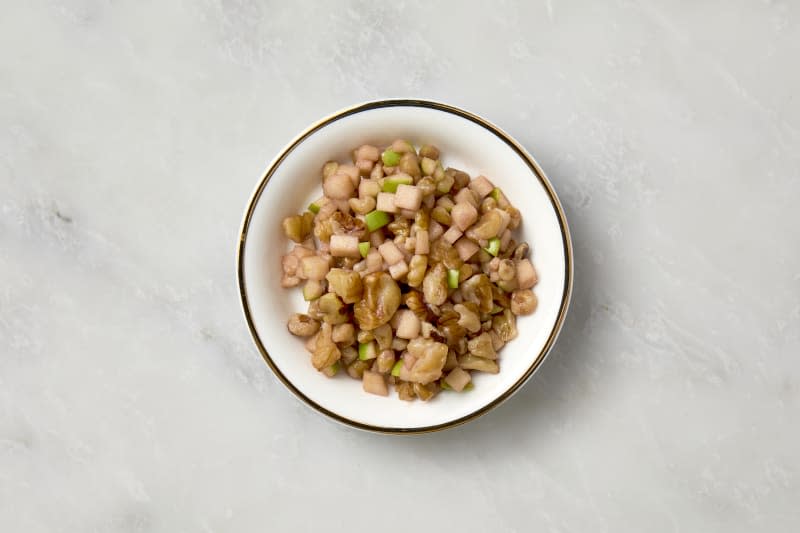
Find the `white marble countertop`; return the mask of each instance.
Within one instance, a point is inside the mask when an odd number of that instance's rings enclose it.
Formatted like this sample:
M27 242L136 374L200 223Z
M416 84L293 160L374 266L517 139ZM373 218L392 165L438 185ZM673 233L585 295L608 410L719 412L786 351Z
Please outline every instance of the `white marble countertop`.
M346 1L331 7L306 1L289 10L277 3L256 1L126 2L38 0L3 4L0 28L0 532L490 531L515 532L621 531L790 532L800 525L800 99L800 5L789 1L686 2L649 0L497 2L493 8L458 3ZM268 160L308 123L348 104L394 95L440 99L484 115L514 135L537 156L561 196L573 231L577 278L572 308L560 341L544 368L507 404L463 428L403 439L367 434L333 424L302 405L271 375L247 336L235 287L234 246L244 204Z

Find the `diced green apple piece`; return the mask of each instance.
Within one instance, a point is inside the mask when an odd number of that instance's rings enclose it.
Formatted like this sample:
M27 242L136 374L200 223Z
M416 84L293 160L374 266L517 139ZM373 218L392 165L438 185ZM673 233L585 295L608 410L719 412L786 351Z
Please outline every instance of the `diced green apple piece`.
M369 213L365 216L365 223L367 227L368 231L372 232L386 225L391 221L390 216L385 212L376 210Z
M387 150L383 152L382 157L383 164L390 167L398 165L401 157L401 154L391 150Z
M404 363L402 359L399 359L393 366L391 370L391 375L395 377L399 377L402 367Z
M496 257L500 250L500 238L495 237L491 239L490 238L488 247L484 248L486 252Z
M386 177L383 182L382 188L383 192L395 193L399 185L413 185L413 178L405 173L401 175L394 175Z
M377 357L377 350L375 341L371 341L367 343L359 343L358 352L359 359L364 361L374 359Z
M447 272L447 283L449 288L454 289L458 288L459 284L459 269L449 269Z

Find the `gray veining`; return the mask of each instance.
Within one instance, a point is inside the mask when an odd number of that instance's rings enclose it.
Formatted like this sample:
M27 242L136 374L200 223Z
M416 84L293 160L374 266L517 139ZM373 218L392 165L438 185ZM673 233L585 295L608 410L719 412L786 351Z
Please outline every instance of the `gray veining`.
M800 72L800 5L792 1L432 2L274 2L246 0L136 2L36 0L4 3L0 20L0 530L17 532L360 531L378 524L383 531L577 531L796 531L800 522L800 216ZM574 302L558 346L540 373L512 400L487 416L454 431L412 438L389 438L336 427L301 405L270 373L250 341L241 316L234 276L234 249L242 209L264 166L289 139L315 119L362 100L399 96L439 99L485 115L532 150L559 192L571 224L576 256Z

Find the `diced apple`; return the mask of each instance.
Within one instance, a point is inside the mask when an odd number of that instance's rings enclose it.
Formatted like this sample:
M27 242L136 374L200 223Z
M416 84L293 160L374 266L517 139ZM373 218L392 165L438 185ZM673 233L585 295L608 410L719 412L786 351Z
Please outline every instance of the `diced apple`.
M361 198L371 197L375 198L380 191L380 187L379 183L375 180L369 179L362 179L359 185L358 191Z
M420 255L429 254L429 234L428 230L418 230L416 233L415 250L415 254Z
M379 252L375 249L371 249L367 256L366 260L366 272L370 273L378 271L382 269L383 263L383 258Z
M455 225L462 231L466 231L471 225L477 221L478 217L478 211L470 202L460 202L453 207L451 211L451 215L454 226Z
M348 200L352 195L355 187L349 175L337 171L336 173L326 178L323 183L323 191L326 197L336 200Z
M429 224L429 241L432 242L436 240L441 237L444 232L444 227L435 220L431 220Z
M456 204L465 202L471 204L475 207L479 206L475 196L470 188L463 188L455 195L454 200Z
M415 211L420 208L422 200L422 191L417 186L401 184L397 186L397 191L395 195L395 205L400 208Z
M405 310L398 312L400 316L397 323L395 336L404 339L413 339L419 336L421 326L421 322L414 312L410 310Z
M380 151L377 147L370 145L365 144L356 149L354 154L356 160L368 160L372 162L378 161L380 158Z
M383 258L389 266L396 264L404 259L404 255L398 248L393 241L387 240L379 246L378 250Z
M451 226L441 237L448 243L452 245L460 238L461 238L464 233L455 226Z
M363 374L362 381L363 390L369 393L382 396L388 396L388 388L384 376L376 372L365 370Z
M494 186L486 177L481 175L473 179L469 184L469 188L473 190L482 198L486 197L488 195L494 190Z
M377 196L376 205L376 210L381 211L388 213L396 213L398 209L395 203L395 194L383 192L379 192Z
M329 263L321 257L315 255L301 258L302 275L307 279L320 281L324 279L329 270Z
M389 266L389 272L393 279L398 280L406 276L409 270L407 263L404 260Z
M336 173L348 176L352 183L354 188L359 185L360 178L360 174L359 170L356 166L348 164L342 164L338 166Z
M459 256L462 261L466 261L479 251L480 247L477 243L465 237L462 237L453 244L459 255Z
M330 252L332 256L341 257L352 257L357 258L361 257L358 245L359 244L358 237L351 235L332 235L330 239Z
M454 391L461 392L471 380L471 377L469 373L458 367L456 367L449 373L445 379L445 381Z

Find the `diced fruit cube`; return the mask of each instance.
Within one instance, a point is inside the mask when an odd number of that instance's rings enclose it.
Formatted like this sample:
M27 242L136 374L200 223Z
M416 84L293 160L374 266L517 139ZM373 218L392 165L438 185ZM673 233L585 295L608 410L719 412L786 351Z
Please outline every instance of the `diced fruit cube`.
M390 266L389 267L389 272L393 279L398 280L405 276L409 271L408 265L403 260Z
M376 210L369 213L365 216L365 223L367 227L368 231L373 232L378 229L388 224L391 220L389 215L385 212L378 210Z
M358 356L360 360L369 360L377 358L377 347L375 341L371 341L367 343L359 343L358 352Z
M477 207L478 203L471 189L467 188L463 188L455 195L454 200L456 204L461 203L467 203L471 204L475 207Z
M358 191L361 198L371 197L375 198L380 191L380 186L378 182L374 180L368 179L362 179L359 185Z
M409 175L405 173L397 173L387 177L384 180L382 189L384 192L395 193L400 185L409 185L413 184L413 178Z
M377 248L379 252L388 265L393 265L401 261L403 261L404 257L403 253L399 250L393 241L387 240Z
M363 374L362 381L363 390L366 392L382 396L388 396L388 388L384 376L376 372L365 370Z
M490 194L495 188L493 184L484 176L478 176L469 183L469 188L475 191L482 198Z
M341 174L348 176L352 183L354 189L358 186L360 179L360 174L359 170L356 166L348 164L342 164L338 166L336 173Z
M400 360L396 361L391 370L391 375L395 377L398 377L404 365L404 361L402 359L398 359Z
M324 287L320 280L315 280L311 279L306 282L303 288L303 296L306 301L310 301L314 300L318 298L325 292Z
M452 389L459 392L462 391L471 380L471 377L469 373L460 368L456 367L450 372L444 380Z
M376 272L381 270L383 263L383 259L380 253L375 249L371 249L368 254L366 260L367 272Z
M357 160L368 160L373 162L377 161L380 157L380 151L377 147L370 145L365 144L356 149L354 153L354 158Z
M421 326L421 322L414 312L410 310L403 310L398 312L399 318L397 319L396 336L403 339L413 339L419 336Z
M478 217L478 211L470 202L461 202L454 206L451 211L451 217L454 225L458 227L462 231L466 231L467 228L477 221Z
M492 255L496 257L500 250L500 239L495 237L490 239L488 245L485 249L485 251Z
M429 241L432 242L439 238L444 232L444 227L440 224L434 220L431 220L429 226Z
M303 276L307 279L318 281L324 279L329 269L328 261L318 256L314 255L301 258L301 264Z
M458 288L459 284L459 277L460 273L458 269L449 269L447 272L447 281L448 287L454 289Z
M423 157L420 163L421 168L424 175L429 176L434 174L436 168L437 161L428 157Z
M416 186L403 184L398 186L395 198L395 205L400 208L415 211L420 208L422 199L422 191Z
M341 257L352 257L357 258L361 256L358 246L359 242L358 237L351 235L332 235L330 239L330 252L332 256Z
M451 245L455 243L458 239L462 237L463 232L455 226L451 226L442 236L442 237L447 243Z
M387 166L396 166L399 162L402 155L391 150L387 150L383 152L382 157L383 164Z
M339 171L336 172L336 173L326 178L323 184L323 191L326 196L332 199L339 200L345 200L351 197L355 188L350 176Z
M340 364L337 360L333 365L323 368L321 371L323 374L330 378L335 376L340 370Z
M339 324L333 327L331 338L332 341L336 343L345 343L350 344L353 342L355 333L354 332L354 326L349 323L342 323L344 324Z
M466 261L479 251L480 247L477 243L465 237L462 237L453 244L459 255L459 256L462 261Z
M377 210L387 213L397 213L397 207L395 201L395 194L391 193L383 192L379 192L377 196L376 207Z
M420 255L429 254L429 234L428 230L418 230L416 233L415 254Z

